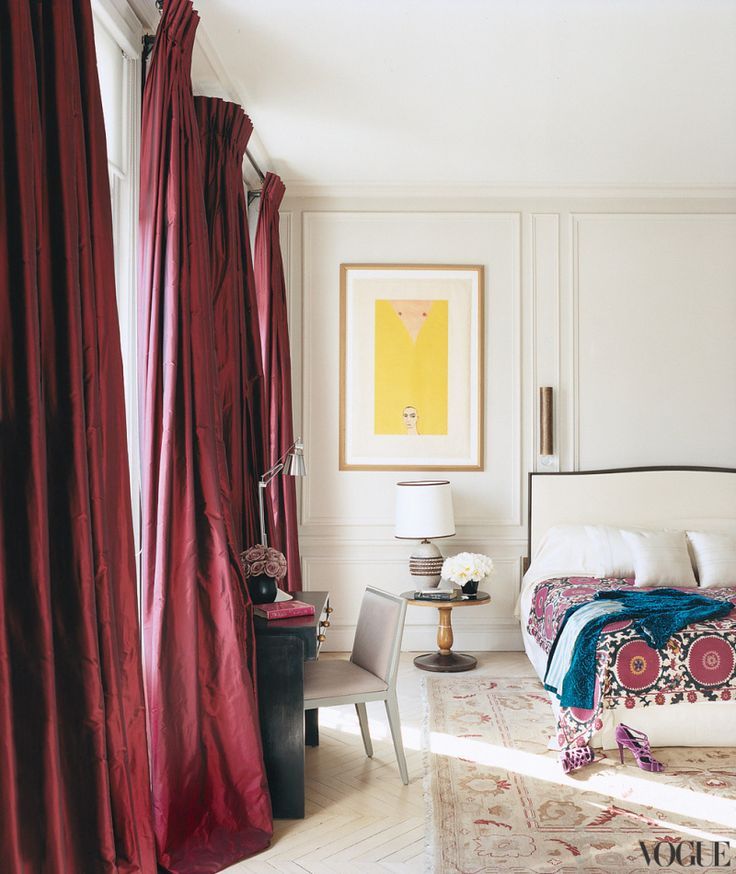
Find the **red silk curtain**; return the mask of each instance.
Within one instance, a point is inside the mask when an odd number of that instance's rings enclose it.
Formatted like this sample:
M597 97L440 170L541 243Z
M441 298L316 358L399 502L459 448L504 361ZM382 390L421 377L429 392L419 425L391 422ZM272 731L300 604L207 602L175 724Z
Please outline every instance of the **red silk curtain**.
M223 420L223 435L231 489L231 501L236 549L240 551L259 542L258 487L259 476L269 467L260 332L242 167L244 153L253 128L251 121L240 106L216 98L196 97L195 102L203 152L205 205L207 215L218 384Z
M272 832L270 802L265 779L253 684L248 665L252 649L248 600L233 531L217 378L202 153L190 78L191 58L198 18L189 0L167 0L161 19L144 88L142 131L139 288L142 451L142 572L145 675L149 714L154 821L160 866L176 874L210 874L268 846Z
M262 187L254 251L254 264L259 314L268 423L270 454L269 464L274 464L289 448L294 440L292 408L291 366L285 281L279 235L279 209L286 187L277 175L268 172ZM289 592L301 590L302 584L298 537L295 482L292 476L276 476L268 487L273 524L270 543L286 555L288 569L286 583Z
M0 807L0 868L9 874L152 874L156 871L146 743L120 345L113 268L112 224L105 138L89 1L0 1L0 111L4 125L0 145L0 440Z

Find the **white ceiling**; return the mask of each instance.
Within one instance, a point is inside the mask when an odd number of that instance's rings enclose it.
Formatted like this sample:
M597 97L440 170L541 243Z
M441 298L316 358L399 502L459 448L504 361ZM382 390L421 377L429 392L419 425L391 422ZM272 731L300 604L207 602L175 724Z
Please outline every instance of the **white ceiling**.
M736 2L732 0L194 0L202 19L202 35L215 49L237 98L252 118L271 167L288 183L314 186L430 185L444 188L612 186L631 187L723 187L736 185Z

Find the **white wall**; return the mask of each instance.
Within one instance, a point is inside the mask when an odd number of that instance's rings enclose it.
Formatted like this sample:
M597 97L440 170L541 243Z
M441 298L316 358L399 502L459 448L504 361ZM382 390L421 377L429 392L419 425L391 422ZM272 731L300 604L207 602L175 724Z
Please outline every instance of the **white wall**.
M526 481L528 470L539 468L536 447L538 385L555 386L557 467L566 469L655 464L736 465L736 203L725 198L661 197L601 196L472 198L322 197L286 199L282 213L282 232L289 288L296 421L305 439L309 472L300 496L302 562L306 589L329 589L335 611L326 647L341 650L350 648L362 590L371 583L396 592L411 588L406 545L392 538L395 472L338 471L339 339L339 264L344 262L479 263L486 266L486 327L485 470L452 474L458 536L442 544L445 553L469 549L491 554L498 568L490 587L492 606L455 612L456 649L512 649L521 645L513 612L526 544ZM432 649L435 645L435 611L409 609L404 649Z

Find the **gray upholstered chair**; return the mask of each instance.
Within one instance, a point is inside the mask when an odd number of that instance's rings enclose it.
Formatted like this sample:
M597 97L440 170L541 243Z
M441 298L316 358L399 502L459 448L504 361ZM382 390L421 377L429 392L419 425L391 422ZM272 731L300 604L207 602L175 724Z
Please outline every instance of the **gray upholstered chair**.
M304 710L355 703L365 750L368 757L372 757L373 751L365 703L371 701L384 701L388 718L400 774L404 784L408 784L408 775L401 734L401 728L396 689L396 681L407 602L402 598L368 586L363 597L350 659L331 660L325 659L306 661L304 665Z

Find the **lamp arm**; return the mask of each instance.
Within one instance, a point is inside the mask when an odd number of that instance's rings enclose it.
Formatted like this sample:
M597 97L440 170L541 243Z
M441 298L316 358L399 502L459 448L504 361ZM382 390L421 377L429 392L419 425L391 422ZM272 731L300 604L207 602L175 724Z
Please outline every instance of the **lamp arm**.
M278 461L261 476L260 479L259 485L263 487L267 486L283 469L284 465L284 461Z
M259 514L261 541L261 545L268 546L267 534L266 531L264 505L266 486L280 473L284 466L283 461L279 461L262 475L258 484Z
M267 482L264 482L262 478L258 485L259 513L259 517L261 540L261 544L264 546L268 546L265 521L264 504L265 490L267 486Z
M262 475L260 479L267 484L283 469L286 458L297 445L300 441L298 440L293 442L278 460L267 470Z

